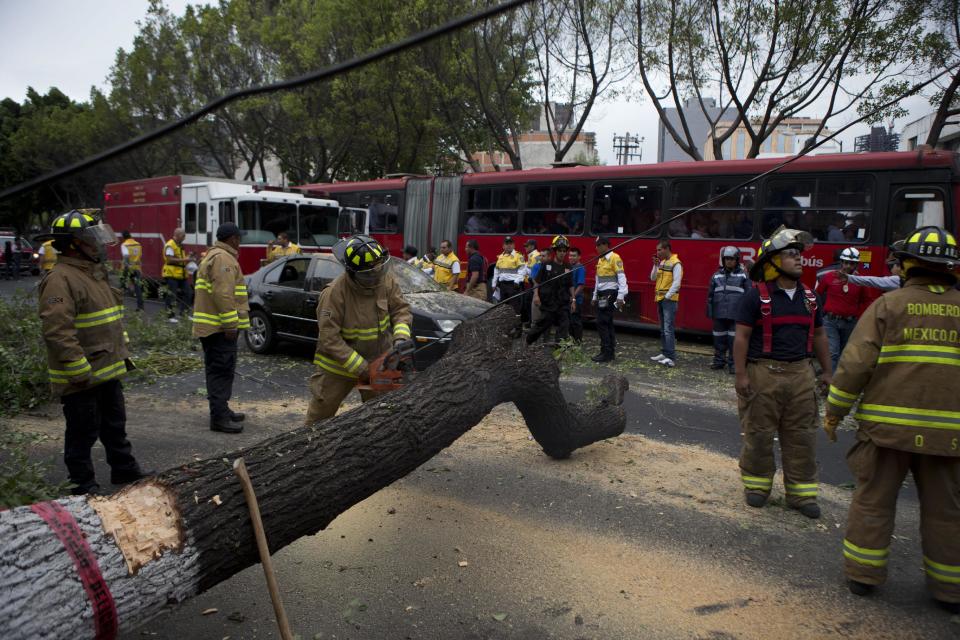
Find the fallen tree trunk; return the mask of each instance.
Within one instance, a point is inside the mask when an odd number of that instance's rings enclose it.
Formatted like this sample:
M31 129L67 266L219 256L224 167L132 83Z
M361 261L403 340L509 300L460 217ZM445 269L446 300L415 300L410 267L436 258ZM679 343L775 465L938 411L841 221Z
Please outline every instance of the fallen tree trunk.
M272 553L327 526L337 515L417 468L482 420L498 403L514 402L539 446L552 458L567 458L575 449L622 433L626 419L620 405L628 383L614 374L604 379L604 398L579 405L566 403L559 388L559 367L544 348L522 348L505 337L514 320L511 309L501 308L458 327L447 355L405 387L329 420L282 434L251 448L177 467L106 498L73 497L0 513L0 635L3 639L111 637L118 629L134 629L167 606L202 592L259 561L255 541L241 486L232 470L233 458L243 455L255 488Z

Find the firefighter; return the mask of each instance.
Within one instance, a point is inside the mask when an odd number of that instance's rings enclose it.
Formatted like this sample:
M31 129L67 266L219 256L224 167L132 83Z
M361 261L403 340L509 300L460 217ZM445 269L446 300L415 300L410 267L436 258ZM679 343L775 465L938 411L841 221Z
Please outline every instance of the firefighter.
M113 230L90 214L74 210L59 216L53 221L50 233L39 237L49 240L60 256L53 268L45 274L39 286L39 313L48 356L48 372L53 394L60 398L66 423L64 442L64 460L74 495L100 492L91 457L91 448L98 438L104 446L113 484L125 484L146 477L134 456L126 432L125 400L119 378L134 367L130 360L122 321L123 309L122 294L110 286L104 261L105 245L117 242Z
M124 291L132 281L138 311L144 311L143 298L141 285L142 265L142 247L140 243L133 239L130 230L124 230L122 234L123 240L121 247L122 264L121 287Z
M295 243L291 242L288 233L281 231L276 236L276 240L268 243L266 249L266 263L270 263L282 257L292 255L297 255L302 253L301 247Z
M191 304L192 294L187 277L186 265L191 261L191 257L186 254L182 246L186 234L182 228L176 228L173 233L173 237L166 242L164 246L162 275L167 289L165 296L165 303L170 323L178 322L173 310L173 301L176 297L179 315L183 316Z
M443 240L440 245L440 252L432 261L435 281L452 291L457 291L459 283L460 273L460 262L458 257L453 253L452 246L449 240Z
M960 362L960 293L955 288L960 257L955 236L937 227L929 226L914 230L896 252L905 280L904 286L877 299L861 317L842 354L827 399L824 427L830 440L835 441L837 425L858 399L856 441L846 457L856 480L843 547L849 589L856 595L866 595L885 581L898 494L908 470L913 474L920 501L922 550L928 588L942 607L955 614L960 613L960 429L960 397L950 383Z
M507 301L516 314L517 328L513 330L512 334L519 337L519 329L521 322L521 305L523 300L522 291L524 276L524 259L521 253L515 250L514 240L512 236L505 236L502 246L503 250L498 256L494 268L492 283L495 293L494 298L503 301Z
M53 245L53 240L47 240L49 241L43 242L38 252L40 259L41 270L45 273L52 270L57 261L57 252Z
M544 333L556 326L556 342L566 339L569 334L569 321L573 296L573 283L570 266L566 264L566 255L569 249L569 243L565 235L554 236L549 250L544 250L539 268L532 280L537 287L533 291L533 304L541 311L538 320L532 327L526 338L526 344L531 345Z
M390 349L392 345L402 353L412 353L414 349L410 328L412 317L409 306L402 296L399 286L387 266L389 255L386 249L370 236L356 235L338 242L333 248L334 255L345 266L345 271L321 292L317 307L318 337L314 363L319 370L310 377L311 398L306 419L307 425L335 415L342 401L358 382L367 381L369 363ZM361 398L365 402L375 395L370 391L361 389Z
M603 236L599 236L595 243L598 255L595 278L595 284L592 301L596 309L596 321L601 347L600 353L591 359L595 362L609 362L615 359L616 340L613 319L614 309L622 309L628 290L622 259L617 253L610 251L610 240Z
M197 272L195 305L193 315L193 336L199 338L203 348L207 393L210 412L210 430L227 433L241 433L244 414L232 411L229 406L235 374L239 331L250 328L248 296L243 276L237 257L243 233L234 222L225 222L219 226L216 233L217 241L201 261Z
M801 253L814 242L809 233L780 226L761 246L749 275L758 285L745 293L738 310L734 352L736 387L743 442L739 465L747 504L752 507L763 508L772 489L775 466L773 447L775 437L779 436L787 505L809 518L818 518L821 512L817 502L818 488L816 474L815 444L817 411L815 375L811 359L814 353L822 369L821 385L829 384L832 372L828 345L815 293L800 283L802 272Z
M735 373L732 349L735 336L736 314L743 295L751 287L750 280L740 264L740 251L734 246L724 246L720 253L720 266L717 272L712 275L707 296L707 316L713 320L713 329L714 355L711 369L718 370L727 367L730 374Z

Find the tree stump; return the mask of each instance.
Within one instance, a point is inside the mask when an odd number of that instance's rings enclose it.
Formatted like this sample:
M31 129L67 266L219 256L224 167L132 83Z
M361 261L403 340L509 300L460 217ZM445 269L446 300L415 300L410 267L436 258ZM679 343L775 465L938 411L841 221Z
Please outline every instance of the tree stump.
M0 512L0 637L7 639L112 637L118 628L129 631L159 613L166 606L193 597L259 561L243 491L232 470L232 461L242 454L256 490L271 553L326 527L337 515L417 468L482 420L499 403L514 402L536 441L550 458L566 458L577 448L623 433L625 417L621 404L628 382L616 374L605 377L603 399L568 405L560 392L558 365L544 347L525 348L506 336L515 321L511 308L502 307L457 327L447 354L403 389L386 394L338 416L282 434L241 452L231 452L174 468L106 497L76 497Z

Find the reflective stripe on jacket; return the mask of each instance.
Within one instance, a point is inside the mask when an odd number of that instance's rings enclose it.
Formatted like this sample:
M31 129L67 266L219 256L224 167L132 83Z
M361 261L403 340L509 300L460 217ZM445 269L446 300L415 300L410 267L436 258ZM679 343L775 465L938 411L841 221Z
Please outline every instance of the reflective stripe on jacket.
M61 256L56 265L44 277L39 286L39 312L48 358L48 372L53 394L57 396L66 395L120 376L133 367L126 344L126 334L122 324L123 311L121 291L110 287L104 266L84 259Z
M237 259L237 251L225 243L217 241L201 262L196 275L194 309L192 319L194 337L206 337L225 330L249 328L249 312L248 295L242 272Z
M127 249L127 254L125 257L125 265L129 270L136 271L141 271L142 257L142 247L140 243L131 238L126 240L122 243Z
M369 362L389 350L394 338L411 338L412 315L408 304L404 299L394 277L387 272L380 284L373 288L361 287L344 272L321 292L317 307L318 337L314 363L325 373L354 379L359 377Z
M712 317L716 319L736 319L740 302L744 294L752 286L748 276L739 265L730 273L721 267L712 277L708 289L707 304L712 313Z
M628 292L625 274L623 267L623 262L621 258L617 253L610 251L597 260L595 279L595 299L597 291L609 291L616 290L618 299L623 299Z
M172 238L165 243L163 253L163 261L164 265L162 271L162 277L167 278L182 279L186 279L186 272L184 266L178 265L168 264L168 260L167 249L172 247L174 258L182 259L186 256L181 246L176 243Z
M939 280L918 277L909 279L903 288L888 293L875 301L861 317L842 354L827 399L827 411L830 415L845 416L860 397L855 415L863 432L878 446L923 454L960 457L960 396L948 382L960 375L960 292Z
M433 261L435 281L440 284L450 286L451 283L457 280L458 274L454 274L454 264L459 265L459 258L452 252L448 255L438 254Z
M492 286L496 287L500 280L518 284L522 283L524 278L524 261L523 256L515 250L510 253L502 253L498 255L494 270Z

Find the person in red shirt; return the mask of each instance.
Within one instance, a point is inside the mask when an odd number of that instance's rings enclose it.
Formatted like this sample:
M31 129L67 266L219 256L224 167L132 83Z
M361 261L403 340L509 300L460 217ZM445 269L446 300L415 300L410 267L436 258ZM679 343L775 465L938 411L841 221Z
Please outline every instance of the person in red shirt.
M856 325L858 319L864 308L867 297L865 289L846 280L845 276L854 274L859 265L860 258L858 249L849 246L840 253L840 269L825 273L818 281L815 289L820 296L824 319L824 327L828 338L832 367L835 372L841 354Z

